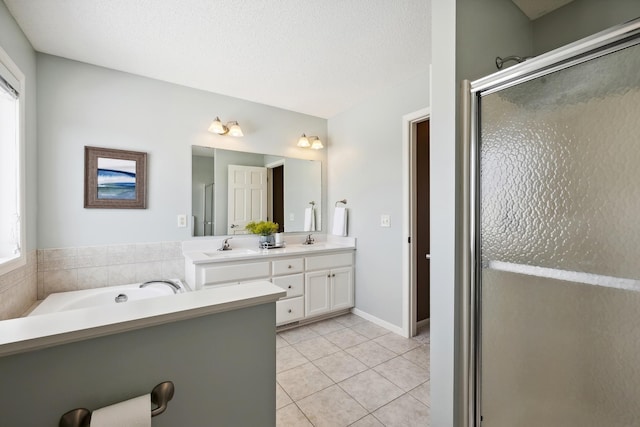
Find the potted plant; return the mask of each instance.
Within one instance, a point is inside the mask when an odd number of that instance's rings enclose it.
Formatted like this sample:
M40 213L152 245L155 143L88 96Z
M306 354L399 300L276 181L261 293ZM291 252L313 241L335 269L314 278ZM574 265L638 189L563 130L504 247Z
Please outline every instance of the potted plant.
M260 244L263 245L266 244L273 245L275 240L272 234L277 232L279 228L278 224L271 221L265 221L253 222L253 221L246 224L245 229L251 233L254 234L260 235Z

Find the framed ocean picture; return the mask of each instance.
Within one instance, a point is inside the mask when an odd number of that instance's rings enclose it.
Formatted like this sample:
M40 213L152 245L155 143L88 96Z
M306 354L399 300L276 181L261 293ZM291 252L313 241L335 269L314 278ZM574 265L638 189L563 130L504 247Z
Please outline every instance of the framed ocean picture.
M85 181L84 208L107 208L146 209L146 165L147 153L85 146Z

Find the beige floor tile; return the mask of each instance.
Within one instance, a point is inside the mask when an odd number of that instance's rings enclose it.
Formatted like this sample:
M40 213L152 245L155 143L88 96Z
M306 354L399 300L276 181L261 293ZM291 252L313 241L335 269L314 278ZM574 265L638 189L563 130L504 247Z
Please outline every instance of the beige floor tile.
M367 366L355 358L344 351L339 352L319 359L312 362L334 381L339 382L359 373L367 370Z
M430 341L430 329L427 325L427 327L420 328L417 332L416 336L413 337L413 339L418 341L422 343L429 343Z
M430 416L429 408L408 394L406 394L401 397L384 406L372 414L387 427L430 426Z
M325 335L332 332L345 328L345 326L333 319L329 319L321 321L308 325L310 329L320 335Z
M402 395L405 392L373 370L367 370L343 381L338 384L344 390L366 409L371 412L383 406Z
M357 345L346 349L345 351L355 357L369 367L374 367L397 356L394 352L372 341L367 341Z
M318 334L309 328L309 325L300 327L284 331L278 334L290 344L294 344L299 342L319 336Z
M354 325L349 327L354 331L370 339L373 339L389 333L390 331L369 321L365 321Z
M430 365L429 360L430 362L429 353L429 347L426 345L422 345L418 347L403 354L402 357L403 357L421 367L428 370Z
M301 399L332 385L333 381L328 377L319 369L311 363L305 364L277 374L277 382L288 395L296 402Z
M427 381L409 392L411 395L422 403L430 407L431 407L430 392L430 381Z
M276 427L314 427L296 405L292 403L289 405L277 410L276 413Z
M333 343L342 349L345 349L362 343L369 340L367 338L359 334L348 328L346 328L328 334L324 336L325 338Z
M293 347L310 360L315 360L340 351L340 348L323 337L318 337L303 341L293 345Z
M416 387L429 379L429 372L425 369L418 366L402 357L397 357L372 368L378 373L405 391L408 391Z
M350 425L350 427L383 427L385 426L372 415L370 414L365 417Z
M295 349L290 346L287 346L276 349L276 372L278 373L301 365L309 362L309 360L307 359Z
M334 320L343 325L347 327L350 327L356 324L366 321L365 319L352 313L349 313L344 315L340 316L334 318Z
M338 427L347 426L367 415L367 411L344 391L336 385L330 387L305 398L297 402L299 407L315 427Z
M293 402L291 399L277 382L276 385L276 409L279 409Z
M374 339L374 341L392 351L398 354L402 354L415 348L419 346L420 343L412 339L405 338L401 336L394 333L389 333Z
M276 348L279 348L290 345L289 344L289 343L282 338L278 333L276 336Z

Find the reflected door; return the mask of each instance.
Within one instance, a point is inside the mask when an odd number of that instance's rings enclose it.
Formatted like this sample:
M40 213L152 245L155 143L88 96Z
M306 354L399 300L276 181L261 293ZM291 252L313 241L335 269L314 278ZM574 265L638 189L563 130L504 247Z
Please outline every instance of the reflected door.
M263 221L267 219L267 169L263 167L254 167L234 165L228 165L228 234L246 234L245 226L248 222L255 221Z
M636 44L519 84L479 94L478 183L479 264L476 271L481 320L479 331L479 406L483 427L595 426L640 426L640 127L640 47Z

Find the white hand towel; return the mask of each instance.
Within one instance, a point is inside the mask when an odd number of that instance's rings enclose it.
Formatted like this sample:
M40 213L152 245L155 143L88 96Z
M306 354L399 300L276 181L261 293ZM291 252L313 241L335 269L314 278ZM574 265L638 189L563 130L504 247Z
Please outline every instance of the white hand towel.
M304 229L304 231L316 231L315 220L315 212L313 207L307 207L309 208L305 208Z
M137 427L151 427L151 403L150 394L141 396L98 409L92 412L90 427L112 427L116 426Z
M347 208L343 207L336 207L334 213L332 232L333 235L342 236L347 236Z

